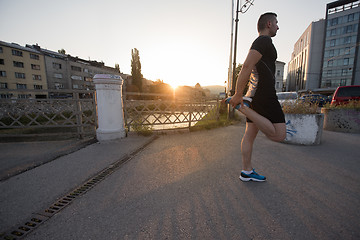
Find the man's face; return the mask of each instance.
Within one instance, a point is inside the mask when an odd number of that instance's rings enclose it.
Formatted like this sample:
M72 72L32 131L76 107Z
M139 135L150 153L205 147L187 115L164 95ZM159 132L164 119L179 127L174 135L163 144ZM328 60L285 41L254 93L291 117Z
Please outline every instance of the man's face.
M271 37L277 36L276 35L277 31L279 30L277 18L275 16L274 18L271 22L270 20L270 31Z

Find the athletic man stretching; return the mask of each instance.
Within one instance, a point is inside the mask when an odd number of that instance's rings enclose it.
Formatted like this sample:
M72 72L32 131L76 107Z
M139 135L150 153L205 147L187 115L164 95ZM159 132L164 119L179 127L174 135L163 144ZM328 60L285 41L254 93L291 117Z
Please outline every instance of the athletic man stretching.
M247 117L246 128L241 144L242 162L243 169L239 178L243 181L265 181L267 177L257 174L254 170L251 163L251 159L253 144L259 130L263 132L269 139L280 142L284 140L286 136L286 129L284 115L276 95L275 84L275 62L277 57L277 53L271 38L275 36L279 28L277 24L277 15L274 13L266 13L261 15L258 21L258 27L259 37L253 43L239 75L237 79L236 90L235 95L230 99L230 104L234 107L240 104L239 110ZM242 95L246 86L250 79L249 89L244 98Z

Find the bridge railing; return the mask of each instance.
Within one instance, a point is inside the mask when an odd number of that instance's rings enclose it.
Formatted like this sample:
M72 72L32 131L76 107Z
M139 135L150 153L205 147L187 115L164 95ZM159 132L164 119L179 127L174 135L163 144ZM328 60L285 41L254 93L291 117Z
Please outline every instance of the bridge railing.
M95 135L95 130L97 125L95 95L95 92L86 90L32 90L17 90L0 90L1 97L0 100L0 137L27 137L50 136L62 136L69 135L81 138L87 135ZM27 96L27 98L19 98L16 96ZM42 96L40 99L33 96Z
M139 126L147 126L154 130L162 130L188 128L195 125L198 121L213 120L219 120L219 99L195 98L178 98L174 95L160 94L146 94L132 93L126 92L124 99L124 106L125 124L128 131L131 131L135 129Z

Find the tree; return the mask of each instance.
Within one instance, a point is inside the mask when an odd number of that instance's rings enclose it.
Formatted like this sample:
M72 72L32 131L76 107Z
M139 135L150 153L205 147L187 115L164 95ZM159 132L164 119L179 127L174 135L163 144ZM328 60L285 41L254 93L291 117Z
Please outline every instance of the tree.
M235 70L235 79L237 79L240 72L242 68L243 64L238 64L238 65ZM248 85L247 85L244 90L243 95L245 95L248 89Z
M120 74L120 68L118 63L115 63L115 68Z
M132 52L131 71L133 84L137 86L140 92L142 92L142 82L143 76L141 72L141 66L139 52L135 47L133 50L132 48Z

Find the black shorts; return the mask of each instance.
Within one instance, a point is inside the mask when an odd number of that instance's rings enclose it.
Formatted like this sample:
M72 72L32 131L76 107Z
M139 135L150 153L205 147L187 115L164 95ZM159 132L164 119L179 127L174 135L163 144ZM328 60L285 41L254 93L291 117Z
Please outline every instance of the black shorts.
M280 104L276 98L263 99L259 99L253 98L253 100L251 104L251 109L252 109L269 120L273 123L285 123L285 117ZM252 122L250 119L246 118L247 123L248 122Z

